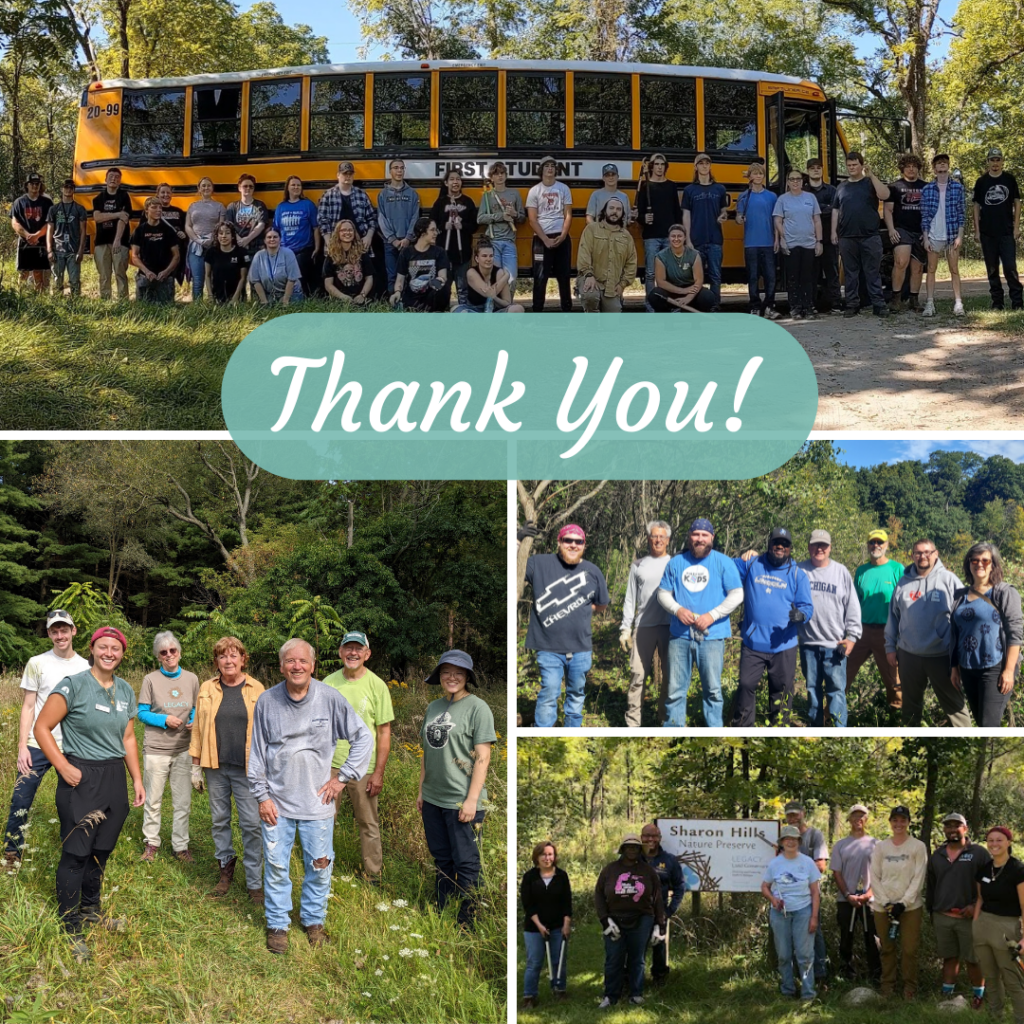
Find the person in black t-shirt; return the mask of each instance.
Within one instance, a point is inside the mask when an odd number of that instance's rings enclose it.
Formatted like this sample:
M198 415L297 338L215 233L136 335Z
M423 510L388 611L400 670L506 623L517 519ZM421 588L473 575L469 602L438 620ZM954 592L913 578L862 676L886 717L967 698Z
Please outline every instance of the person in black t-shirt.
M327 242L322 274L325 289L330 298L354 305L364 305L372 294L374 277L372 257L361 241L354 220L345 219L338 221Z
M179 261L174 274L174 278L178 285L185 280L186 256L188 237L185 231L186 212L172 204L173 187L165 182L157 187L156 195L160 202L162 208L161 219L176 232L179 242Z
M989 150L987 159L988 169L977 181L974 188L973 201L975 235L979 238L986 266L993 309L1004 309L1004 293L999 274L1000 262L1007 282L1012 309L1024 309L1024 293L1016 264L1016 245L1020 238L1021 195L1015 175L1005 171L1002 152L997 146Z
M452 168L446 175L439 195L433 206L431 214L436 224L451 266L459 301L465 303L465 278L472 258L473 236L477 226L477 209L474 201L462 191L462 175Z
M637 220L640 225L644 248L644 265L647 312L655 311L650 302L650 296L655 287L655 260L657 253L669 246L669 228L683 221L678 184L667 179L669 163L665 154L655 153L649 159L649 177L639 185L636 197Z
M93 255L99 278L100 299L112 298L112 278L116 280L118 300L128 299L127 269L130 255L127 241L130 236L130 218L132 206L128 193L120 187L122 176L120 169L110 167L106 174L106 188L93 199L93 217L95 225L95 234Z
M1015 1022L1024 1021L1024 976L1017 962L1022 943L1021 917L1024 912L1024 865L1012 855L1012 831L997 825L989 830L986 837L986 846L993 860L978 865L976 876L978 898L975 904L972 933L975 951L987 984L985 993L992 1018L1002 1020L1005 996L1008 992L1013 1008ZM981 1009L982 998L975 997L973 1009ZM1011 949L1011 943L1016 943L1016 950Z
M252 257L247 250L237 245L235 228L230 224L224 221L218 226L215 245L205 250L204 255L206 291L208 296L218 303L236 304L244 298L246 278Z
M840 285L838 262L838 248L831 241L831 223L837 188L833 184L824 181L824 168L821 158L812 158L806 162L807 180L803 189L817 199L821 213L822 225L822 255L815 258L815 307L819 312L839 314L844 307Z
M161 219L163 208L159 199L151 196L145 203L146 218L133 233L131 239L131 251L132 263L137 267L136 286L136 300L158 303L170 303L174 301L174 271L180 260L180 247L176 232Z
M48 289L50 278L50 267L47 251L46 239L48 214L53 203L50 197L44 194L42 177L34 172L26 179L26 193L16 199L11 208L11 226L18 238L17 266L22 284L31 281L38 292Z
M438 226L433 218L425 216L417 220L413 229L414 242L400 253L394 293L390 296L390 303L395 306L400 300L406 310L429 312L439 312L448 311L450 303L449 258L445 250L436 244L438 236Z
M901 296L908 267L910 272L910 293L909 308L916 312L919 308L919 295L923 271L927 258L923 246L921 216L921 199L924 182L920 179L922 162L914 153L906 153L899 160L900 178L889 185L890 195L883 208L886 226L893 246L894 262L892 277L893 296L889 307L897 312L903 309Z

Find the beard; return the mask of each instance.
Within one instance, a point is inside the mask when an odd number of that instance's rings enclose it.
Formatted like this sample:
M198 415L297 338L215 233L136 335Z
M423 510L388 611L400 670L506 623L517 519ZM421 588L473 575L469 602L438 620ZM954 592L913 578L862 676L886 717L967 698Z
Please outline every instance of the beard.
M559 557L565 564L570 566L577 565L583 558L583 549L576 549L569 551L559 548Z
M713 545L704 543L700 544L695 544L691 543L691 553L697 558L704 558L709 554Z

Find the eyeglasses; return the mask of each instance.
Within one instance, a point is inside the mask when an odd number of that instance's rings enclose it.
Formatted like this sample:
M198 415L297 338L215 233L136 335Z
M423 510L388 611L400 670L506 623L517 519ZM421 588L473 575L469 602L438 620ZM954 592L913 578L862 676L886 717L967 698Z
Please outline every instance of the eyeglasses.
M794 176L787 179L790 182L802 182L803 179L802 176ZM754 173L756 172L751 172Z
M986 567L992 565L992 560L990 559L973 558L969 560L971 565L977 565Z
M935 553L934 548L933 550L923 551L917 551L913 552L913 556L915 559L925 557L929 557Z
M169 650L162 650L158 652L158 657L165 657L169 656L173 654L181 654L177 649L171 649Z
M581 546L585 544L585 540L583 538L573 537L565 537L560 543L567 545L572 545Z

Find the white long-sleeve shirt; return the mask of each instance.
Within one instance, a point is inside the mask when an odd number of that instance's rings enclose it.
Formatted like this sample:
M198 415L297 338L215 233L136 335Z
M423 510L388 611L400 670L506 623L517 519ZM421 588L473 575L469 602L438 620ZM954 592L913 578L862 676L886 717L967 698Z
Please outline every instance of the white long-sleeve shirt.
M667 625L670 620L670 616L657 600L658 590L664 571L670 560L670 556L666 554L660 557L644 556L633 563L630 568L623 608L623 618L620 631L626 631L635 628L660 626Z

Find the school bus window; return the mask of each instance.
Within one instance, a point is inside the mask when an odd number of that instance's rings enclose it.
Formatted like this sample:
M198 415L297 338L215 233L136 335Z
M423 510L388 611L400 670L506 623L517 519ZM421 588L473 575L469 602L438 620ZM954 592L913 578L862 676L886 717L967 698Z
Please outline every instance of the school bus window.
M705 149L710 155L732 156L738 159L748 159L757 154L757 104L756 83L704 79L704 92Z
M427 148L430 143L430 121L431 81L429 73L420 75L379 74L374 77L374 110L373 141L374 147L411 148Z
M237 154L240 150L241 86L225 86L221 87L193 87L192 137L191 154Z
M122 128L121 155L142 156L180 156L183 152L184 132L185 89L124 91L122 98Z
M697 147L696 84L694 79L666 76L640 75L640 113L641 147L644 151L665 150L680 150L694 153Z
M565 74L523 73L509 71L506 77L506 129L508 146L559 148L565 145L566 111Z
M461 145L466 146L497 147L497 72L440 72L440 145L445 146Z
M310 150L325 150L362 149L364 141L364 121L365 75L349 75L335 78L312 78L312 87L310 121Z
M820 110L808 110L797 108L787 108L784 115L785 125L785 150L789 165L804 170L808 160L821 157Z
M632 101L631 80L627 75L589 74L578 73L574 77L574 147L589 146L600 146L604 148L631 148L632 127L631 122Z
M250 89L249 154L288 152L298 152L301 144L301 79L290 79L279 81L253 82Z

